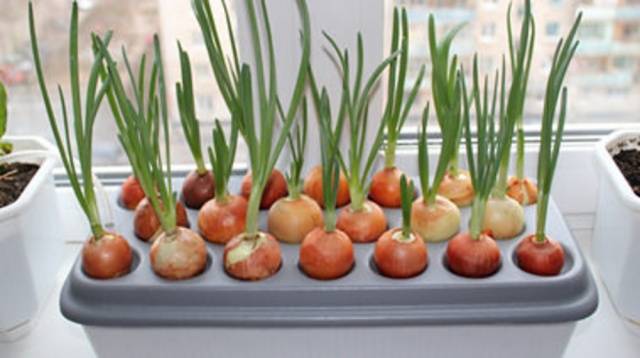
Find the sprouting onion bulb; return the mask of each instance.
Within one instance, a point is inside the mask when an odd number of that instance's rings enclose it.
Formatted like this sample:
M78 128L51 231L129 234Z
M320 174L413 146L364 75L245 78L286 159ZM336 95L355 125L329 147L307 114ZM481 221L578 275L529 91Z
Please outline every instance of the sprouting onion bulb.
M460 120L446 121L440 121L443 142L433 182L429 184L429 165L427 135L427 126L429 114L429 105L428 103L423 112L418 141L418 165L422 196L413 203L411 211L411 228L426 242L437 242L449 239L459 231L460 221L460 211L454 203L445 197L438 194L438 189L447 169L451 152L458 150L458 143L456 137L445 133L457 132L462 124ZM461 80L459 80L455 90L458 96L462 96Z
M435 16L429 15L429 45L432 68L431 84L436 117L442 130L442 137L452 146L446 150L447 157L440 156L439 162L446 162L441 165L447 165L447 171L438 182L435 188L439 194L461 207L467 206L472 202L474 195L471 179L468 172L459 167L458 158L462 133L461 117L462 113L462 97L460 93L460 85L457 73L458 63L458 55L450 56L451 45L456 35L461 31L465 24L460 24L451 29L439 43L437 42ZM449 122L458 123L453 125Z
M471 210L471 219L468 232L459 233L453 239L448 242L446 254L448 267L454 272L465 277L484 277L493 274L499 267L501 260L500 251L490 232L483 231L482 226L487 203L496 180L499 167L498 159L508 148L506 140L512 138L515 121L503 121L496 133L495 122L498 87L498 72L496 72L491 99L490 100L489 81L488 76L484 77L483 85L481 87L478 70L477 54L473 62L473 87L471 99L467 93L466 84L460 70L462 83L464 130L466 145L468 166L473 183L475 195ZM477 143L474 148L472 141L471 129L470 108L472 101L476 112Z
M524 152L525 142L523 114L524 106L522 106L521 111L518 117L516 139L517 139L516 156L516 175L509 178L506 184L506 194L513 199L522 205L529 205L537 203L538 189L536 183L531 179L526 177L524 171ZM512 65L515 58L514 49L511 21L511 3L508 9L507 20L509 44L509 52ZM526 93L530 65L530 58L526 72L524 87ZM531 44L535 43L535 36L534 23L532 18L532 23ZM506 175L506 168L501 174L501 181ZM533 48L532 46L529 51L529 56L532 56Z
M380 121L375 136L369 148L365 145L368 120L369 101L377 82L385 68L398 56L400 52L395 52L380 63L369 76L363 84L364 51L362 37L359 32L357 38L357 51L356 74L352 84L348 51L340 49L332 37L324 33L334 51L335 59L341 68L343 92L340 100L346 103L340 110L339 117L346 116L349 124L349 145L348 158L345 159L342 153L338 151L338 158L341 168L344 172L348 182L351 202L349 206L341 210L337 220L337 227L348 235L355 242L371 242L377 239L387 228L387 220L380 206L374 202L366 199L370 188L369 176L378 152L382 144L385 125L385 121Z
M530 0L526 0L517 51L513 40L511 20L511 5L507 12L507 23L511 77L511 82L508 94L502 89L500 101L500 115L501 121L518 122L522 121L528 81L535 40L535 23L532 13ZM499 159L500 165L498 177L493 194L487 204L484 228L492 232L496 239L510 239L521 233L524 228L524 211L519 202L506 195L508 187L508 173L510 161L512 138L508 138L506 145L509 150L505 151ZM507 77L503 73L503 78Z
M187 52L183 50L179 42L178 44L181 69L182 82L176 84L176 93L181 123L184 135L196 165L196 169L190 172L186 177L182 186L182 199L187 207L197 209L201 208L203 204L213 198L214 194L214 179L212 173L205 167L200 136L199 123L196 114L191 66L189 57Z
M428 263L428 255L427 248L419 234L413 232L411 223L412 217L411 211L414 189L413 184L403 175L401 179L402 213L402 228L393 228L384 233L378 240L375 245L374 254L374 259L376 266L380 273L386 276L394 278L405 278L412 277L424 271Z
M285 174L289 196L278 199L269 209L267 221L268 231L279 240L288 243L300 243L310 231L323 225L323 217L321 208L313 199L302 193L302 172L307 134L307 101L303 98L302 105L302 122L299 122L292 134L288 134L288 142L291 159L289 171ZM280 110L280 115L284 118L284 114Z
M63 165L68 176L71 186L79 204L89 221L92 235L85 243L82 250L82 266L85 273L92 278L107 279L117 277L129 272L132 260L132 251L127 241L119 234L106 231L101 222L94 187L94 179L92 171L92 146L93 130L98 108L106 93L109 83L100 81L99 71L103 59L101 54L96 54L90 73L86 93L81 94L78 63L78 11L77 2L73 1L70 25L70 62L71 86L72 122L77 155L80 166L76 168L72 143L66 102L62 88L58 86L64 126L64 141L60 132L45 82L39 50L32 4L29 1L29 23L31 44L36 72L47 115ZM83 112L81 97L85 97L84 112ZM105 42L109 42L110 34L105 37Z
M577 48L580 43L574 39L582 17L581 12L576 19L566 39L561 39L556 47L550 72L547 83L542 117L537 179L540 191L539 200L537 204L536 234L527 236L521 241L516 249L516 254L519 266L525 271L539 275L556 275L560 273L564 265L564 250L559 243L546 235L545 228L551 187L562 141L566 117L567 97L567 89L563 85L564 77ZM559 115L556 117L559 99L560 103Z
M330 102L326 88L319 89L315 81L311 68L309 68L309 79L312 97L316 110L321 148L323 195L323 201L325 205L325 218L323 226L315 228L306 235L300 247L299 256L299 264L302 271L312 278L324 280L335 279L346 275L354 265L354 252L353 245L347 234L336 227L336 204L339 187L340 168L338 162L339 143L345 118L344 116L338 116L335 127L332 123L332 116ZM346 103L342 100L339 113L345 110Z
M371 200L384 207L401 207L400 179L403 173L396 166L396 151L398 138L411 109L421 84L425 70L424 64L420 69L406 100L404 98L409 56L409 32L407 14L404 8L400 11L395 7L393 15L393 22L390 54L401 51L399 56L394 59L389 66L389 71L387 87L387 99L382 121L386 122L386 143L384 168L374 174L371 180L371 187L368 195Z
M2 137L5 135L7 126L7 92L4 85L0 80L0 156L8 154L13 150L12 144L8 142L2 141Z
M147 66L146 55L142 55L139 62L138 74L135 76L125 48L122 52L123 61L133 92L134 100L128 108L119 103L118 94L115 89L115 84L110 87L106 94L119 134L132 129L126 128L132 124L127 123L127 116L141 116L148 128L151 150L149 154L156 157L148 160L160 161L160 122L158 118L160 114L158 94L160 75L157 61L152 63L151 72L147 81ZM141 190L144 194L134 207L134 234L143 241L153 240L162 227L161 218L157 217L156 212L153 207L153 201L147 197L149 192L144 188L144 184L138 176L132 153L137 149L126 141L120 141L133 170L135 180L132 185L138 184L139 188L129 189L130 182L125 181L122 186L120 200L125 205L134 205L133 197L137 197L137 190ZM188 227L189 223L184 205L179 202L175 202L175 216L179 226ZM109 75L111 55L106 52L105 56L107 65L100 70L103 78L107 79ZM106 51L107 46L95 37L93 43L94 52ZM151 195L158 196L157 189L156 193ZM162 201L161 206L166 202ZM111 79L111 84L115 81Z
M258 217L262 195L291 129L302 99L310 53L310 23L308 10L305 0L297 0L302 27L301 36L302 52L293 92L288 107L283 109L284 119L276 132L276 123L278 112L277 74L275 60L275 54L270 23L265 0L259 1L259 13L255 7L253 1L245 1L255 66L251 67L247 64L240 65L235 40L233 36L225 0L222 1L232 53L228 57L219 40L219 32L209 2L205 0L194 0L193 7L207 48L212 69L231 114L231 118L235 123L248 148L251 173L251 187L248 205L245 232L237 236L226 244L224 254L224 266L228 274L235 278L243 280L259 280L271 276L279 269L281 262L280 248L274 237L258 230ZM254 89L257 94L257 108L254 108ZM261 16L262 33L258 24L258 16ZM260 45L264 39L267 43L266 50Z
M110 101L118 129L118 138L127 155L135 176L139 181L160 225L149 253L152 269L159 276L167 279L176 280L190 278L200 273L205 269L207 258L206 245L201 237L187 228L178 227L177 200L172 188L170 145L165 81L159 39L154 35L154 55L151 78L145 91L144 70L143 65L139 74L138 86L134 86L134 99L129 99L116 64L105 43L96 38L98 50L104 55L110 84L109 91ZM134 80L125 52L123 48L123 57L131 80ZM159 145L161 133L165 150L163 159L161 154Z
M233 166L237 145L238 131L232 120L231 125L231 135L227 142L220 121L216 120L212 135L213 141L213 147L207 148L216 184L214 198L205 203L198 214L198 224L200 232L209 241L214 243L225 244L245 230L247 203L245 198L239 195L233 195L229 193L228 186L229 179L233 171Z

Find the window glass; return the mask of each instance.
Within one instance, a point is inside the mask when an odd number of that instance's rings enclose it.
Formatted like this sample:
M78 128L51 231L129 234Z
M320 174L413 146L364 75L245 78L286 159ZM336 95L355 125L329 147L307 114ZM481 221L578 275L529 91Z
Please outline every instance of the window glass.
M580 45L566 80L569 90L569 121L572 125L595 124L614 127L615 123L640 121L640 34L640 0L551 0L547 1L532 1L537 28L537 35L524 118L529 125L538 123L543 109L544 87L557 40L568 32L577 14L583 11L583 21L579 33ZM507 53L508 47L505 17L509 0L462 1L404 0L395 0L395 4L405 6L409 14L411 43L411 61L410 70L414 79L422 63L430 67L428 46L426 42L428 17L431 12L436 16L438 37L457 24L466 22L465 30L458 35L453 46L453 51L458 54L466 69L470 69L473 55L478 50L480 70L493 73L500 64L502 55ZM426 101L431 99L430 75L428 70L426 78L409 121L409 126L416 121ZM514 30L518 31L523 14L523 0L515 0L513 12Z
M80 61L81 81L86 83L92 59L90 44L90 31L102 34L111 29L114 33L111 49L116 58L120 58L120 47L125 46L132 64L136 68L143 53L151 57L154 33L159 33L161 39L169 98L171 124L172 160L177 163L193 163L191 155L183 135L176 109L174 86L180 78L180 69L177 51L176 39L181 41L182 45L190 54L196 95L195 100L201 125L201 135L205 146L211 142L211 132L214 118L219 118L228 128L228 115L225 105L215 84L200 31L191 10L190 1L169 1L147 0L128 1L112 0L80 0L79 4ZM0 17L0 79L6 84L9 95L9 118L8 133L16 135L41 135L53 142L33 67L28 28L27 0L4 0ZM69 0L35 0L34 5L36 27L45 74L56 113L60 117L59 101L55 91L56 85L60 84L65 91L69 91L68 50L68 29L71 5ZM96 123L94 145L94 161L96 165L126 165L127 160L116 138L116 129L108 105L104 101ZM245 148L239 145L237 161L246 161ZM215 16L222 22L223 11L215 11ZM213 8L218 5L218 1L212 1ZM223 35L221 41L228 41Z

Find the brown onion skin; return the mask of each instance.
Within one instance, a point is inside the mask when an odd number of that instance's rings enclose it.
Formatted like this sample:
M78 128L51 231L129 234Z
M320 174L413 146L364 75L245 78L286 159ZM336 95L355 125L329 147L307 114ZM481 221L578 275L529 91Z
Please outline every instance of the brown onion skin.
M154 242L151 247L149 255L153 271L159 276L169 280L180 280L190 278L199 274L205 270L207 261L207 251L205 242L198 234L191 230L186 228L178 227L172 235L163 232Z
M446 253L447 260L449 268L455 273L459 275L471 278L480 278L490 276L498 270L501 262L501 256L499 248L495 240L486 234L482 234L477 240L472 239L471 235L465 232L457 235L448 242Z
M183 182L182 189L182 198L186 207L193 209L199 209L208 201L214 197L215 193L215 187L213 174L209 171L207 171L201 174L194 170L189 173Z
M521 179L517 177L510 177L508 181L507 195L522 205L531 205L537 203L538 193L538 189L535 183L534 183L528 178Z
M138 180L133 176L129 176L123 183L121 187L120 198L120 202L122 206L129 210L134 210L137 206L145 197L144 192Z
M404 173L395 167L390 168L384 168L373 175L369 195L370 199L383 207L396 208L401 207L401 198L400 181L402 174Z
M268 209L279 199L287 196L288 192L286 180L283 174L278 170L274 168L267 182L263 192L260 204L260 209ZM248 201L252 187L252 180L251 173L247 173L244 177L241 184L241 195L245 197Z
M288 197L279 199L269 210L267 220L268 230L270 234L280 241L293 244L302 242L306 235L314 229L322 226L323 222L323 216L322 209L313 199L303 194L299 198L295 199Z
M469 172L462 169L458 169L457 177L453 175L448 171L443 178L438 190L438 194L442 195L450 200L459 207L469 206L472 202L475 196L473 186Z
M228 253L241 243L245 238L246 234L242 233L234 238L225 245L223 257L226 272L232 277L240 280L251 281L255 281L265 279L273 275L279 270L282 261L280 247L277 241L272 235L265 233L259 233L266 236L266 241L260 245L244 260L230 264L227 263Z
M89 276L96 279L109 279L119 277L129 273L133 257L132 251L129 244L123 236L113 233L108 233L99 239L92 237L84 243L82 251L82 267L84 272Z
M378 239L387 229L387 219L382 209L375 203L371 201L365 201L363 210L354 212L350 206L343 208L338 215L336 224L337 228L345 232L354 243L363 243L372 242Z
M244 197L237 195L228 195L224 202L214 199L209 200L200 210L198 216L198 226L201 234L207 241L218 244L225 244L245 230L246 223L247 201Z
M322 173L322 166L315 166L310 171L306 177L303 186L303 192L317 202L320 206L324 208ZM339 176L339 182L336 201L336 207L342 207L346 205L350 202L350 197L348 183L342 171Z
M136 236L143 241L147 241L152 238L161 227L160 222L157 217L149 200L145 197L138 205L134 213L134 231ZM190 227L185 207L181 202L177 202L176 207L177 225L183 227Z
M400 235L402 228L395 228L387 231L378 239L375 245L374 256L374 261L379 272L383 275L392 278L409 278L417 275L424 271L428 264L428 250L421 237L417 233L412 233L413 240L409 241L402 241L394 239L394 235Z
M331 232L327 232L322 228L316 228L305 237L300 247L299 258L299 263L300 267L305 274L312 278L320 280L330 280L339 278L347 274L353 266L354 262L354 251L352 242L345 233L337 229Z
M544 242L536 242L536 235L529 235L521 240L516 249L516 255L519 267L523 270L529 273L542 276L554 276L560 273L564 265L565 257L564 250L558 242L552 239L547 237Z

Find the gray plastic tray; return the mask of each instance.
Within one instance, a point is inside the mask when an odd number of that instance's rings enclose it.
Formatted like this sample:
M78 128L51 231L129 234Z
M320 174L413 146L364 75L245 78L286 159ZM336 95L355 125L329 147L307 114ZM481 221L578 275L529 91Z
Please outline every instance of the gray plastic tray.
M547 233L563 244L566 254L566 262L562 273L555 277L539 277L520 270L515 262L514 250L521 237L535 229L535 206L525 208L526 228L518 238L498 242L502 255L502 263L498 272L489 278L473 279L459 276L447 270L445 258L446 243L428 244L429 266L421 275L408 279L389 279L378 274L371 262L374 244L355 244L355 266L348 275L334 281L320 281L309 278L297 268L299 245L281 244L283 265L273 277L257 282L242 282L229 277L224 271L222 263L223 246L208 243L209 266L201 275L185 281L167 281L155 275L151 269L148 254L150 244L137 239L133 233L133 214L115 205L118 187L107 187L113 203L117 230L128 239L135 253L134 267L127 276L110 280L96 280L85 276L78 259L66 280L60 298L61 311L67 319L85 325L108 326L231 326L243 327L270 326L370 326L568 322L586 318L596 309L598 301L596 287L582 255L555 204L550 202ZM389 226L399 226L401 219L400 210L386 210ZM470 213L469 209L462 209L462 230L466 229ZM190 224L197 229L197 211L189 211ZM230 189L237 191L240 178L233 177ZM266 212L262 212L260 228L266 229Z

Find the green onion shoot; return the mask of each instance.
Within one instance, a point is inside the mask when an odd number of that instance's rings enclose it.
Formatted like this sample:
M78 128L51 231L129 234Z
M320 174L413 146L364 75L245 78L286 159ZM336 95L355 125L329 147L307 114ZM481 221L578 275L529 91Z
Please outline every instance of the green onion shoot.
M582 18L581 12L576 19L567 37L559 41L556 48L547 82L542 116L537 179L540 192L539 199L537 203L536 228L535 234L525 237L519 244L516 251L519 266L525 271L539 275L550 276L559 274L564 265L564 251L561 244L546 235L546 222L552 182L558 159L566 120L567 102L567 88L563 86L564 77L579 44L575 37L578 28Z
M177 101L182 129L189 148L196 165L196 169L190 172L186 177L182 185L182 197L186 206L192 208L197 209L201 208L203 204L212 198L214 194L214 182L212 173L206 168L204 160L200 135L199 122L196 115L191 65L188 53L184 50L179 42L178 46L181 68L181 72L182 82L176 84L176 91Z
M453 151L458 151L458 141L455 135L446 135L445 133L457 133L462 125L461 120L445 121L440 121L443 141L436 169L432 182L430 184L429 156L427 138L427 126L430 108L429 102L423 111L418 136L418 163L420 183L422 194L413 204L411 211L412 218L411 222L412 228L424 240L428 242L439 242L450 238L458 232L460 224L460 211L454 203L445 197L438 194L438 189L446 173ZM462 85L458 74L458 82L456 92L462 97Z
M92 171L92 157L93 131L99 106L109 87L109 82L100 80L100 70L103 59L100 54L95 56L85 91L81 92L78 62L78 6L74 0L71 13L69 45L69 63L71 91L71 111L68 111L64 93L58 84L58 93L62 110L63 130L59 128L49 95L44 76L36 32L33 5L29 1L29 26L32 52L38 81L50 126L53 133L63 166L67 174L71 187L80 206L89 221L92 236L85 242L82 252L82 266L85 273L93 278L106 279L120 276L129 272L132 260L132 251L127 241L119 234L107 231L102 224L94 186L94 177ZM77 159L80 166L76 166L72 137L75 141ZM109 42L110 34L105 37L105 42ZM81 98L85 99L84 106ZM70 129L72 125L73 135Z
M406 10L403 7L401 11L395 8L393 14L393 20L390 55L400 50L400 55L390 62L387 87L387 98L382 120L386 123L386 142L384 168L374 174L371 180L371 187L369 193L370 199L384 207L401 207L400 178L403 174L396 166L396 156L397 142L403 127L409 115L410 110L415 100L424 76L425 66L421 66L416 78L406 98L405 94L407 78L407 70L409 58L409 30Z
M341 50L332 37L324 33L334 52L335 59L341 68L343 92L341 100L346 102L338 116L346 116L349 126L349 148L347 158L338 151L339 162L348 182L351 202L349 206L342 210L338 216L337 227L343 231L355 242L370 242L375 240L386 230L387 224L386 218L382 210L375 202L366 199L370 188L369 176L383 140L385 121L380 121L372 142L367 149L368 114L370 98L378 80L383 72L401 52L396 52L383 60L363 82L364 52L364 47L361 33L357 37L356 69L355 77L351 81L350 64L348 50Z

